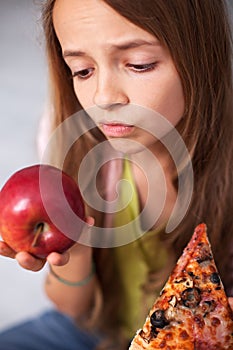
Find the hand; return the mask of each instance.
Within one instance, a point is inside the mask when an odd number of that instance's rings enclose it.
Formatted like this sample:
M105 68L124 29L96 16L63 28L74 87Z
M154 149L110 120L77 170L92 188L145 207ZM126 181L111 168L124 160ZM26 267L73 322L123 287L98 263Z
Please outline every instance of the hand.
M30 254L26 252L16 252L8 246L5 242L1 241L0 242L0 255L11 258L16 259L20 266L24 268L25 269L33 271L38 271L42 269L46 262L47 261L51 260L54 265L56 265L60 266L64 265L68 262L69 258L69 254L70 253L66 252L62 254L56 253L55 252L48 255L47 260L46 259L41 259L37 258Z
M67 251L62 254L55 252L50 253L47 257L47 259L42 259L35 257L32 255L26 252L16 252L5 243L6 242L0 241L0 255L11 258L16 259L20 266L24 268L25 269L33 271L37 271L41 270L47 261L52 265L61 266L62 266L68 263L70 256L70 255L69 251ZM86 222L88 225L90 227L94 225L94 220L93 218L88 216L86 219ZM75 250L75 249L78 251L82 249L82 245L76 244L70 249Z

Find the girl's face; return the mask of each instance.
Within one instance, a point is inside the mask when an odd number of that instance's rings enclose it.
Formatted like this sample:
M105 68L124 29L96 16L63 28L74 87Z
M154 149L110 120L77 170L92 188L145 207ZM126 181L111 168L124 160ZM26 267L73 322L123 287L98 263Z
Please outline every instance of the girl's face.
M178 123L184 113L184 99L181 81L168 50L162 45L156 37L125 19L101 0L56 0L53 16L55 30L61 45L64 58L72 73L75 93L84 110L94 111L98 113L88 113L108 139L125 138L134 140L147 147L152 147L156 140L143 130L143 117L136 113L123 113L130 106L140 106L157 112L166 118L174 126Z

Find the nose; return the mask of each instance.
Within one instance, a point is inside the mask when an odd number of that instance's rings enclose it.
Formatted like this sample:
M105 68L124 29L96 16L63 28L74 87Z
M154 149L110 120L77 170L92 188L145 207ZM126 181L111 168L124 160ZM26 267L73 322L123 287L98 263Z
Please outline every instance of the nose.
M94 104L100 108L105 109L111 109L118 106L125 105L129 103L129 98L124 88L124 85L120 78L120 77L115 76L110 72L99 76L97 83L96 90L94 96Z

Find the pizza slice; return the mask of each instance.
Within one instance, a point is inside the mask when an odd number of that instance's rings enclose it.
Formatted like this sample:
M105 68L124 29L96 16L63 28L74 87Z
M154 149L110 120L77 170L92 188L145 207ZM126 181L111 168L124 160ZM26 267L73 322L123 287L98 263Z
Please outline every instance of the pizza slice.
M233 314L231 309L215 264L209 240L207 236L205 224L200 224L195 230L193 236L183 252L163 289L154 304L148 316L142 329L138 331L130 346L129 350L155 349L180 350L214 350L233 349Z

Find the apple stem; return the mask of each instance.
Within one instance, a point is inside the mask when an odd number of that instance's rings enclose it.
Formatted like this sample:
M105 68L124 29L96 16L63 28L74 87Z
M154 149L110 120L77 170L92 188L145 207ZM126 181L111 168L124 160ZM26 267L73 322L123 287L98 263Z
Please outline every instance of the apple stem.
M32 247L35 247L37 244L38 239L40 235L43 231L44 227L44 224L42 223L38 223L40 224L37 224L35 231L35 235L32 243Z

